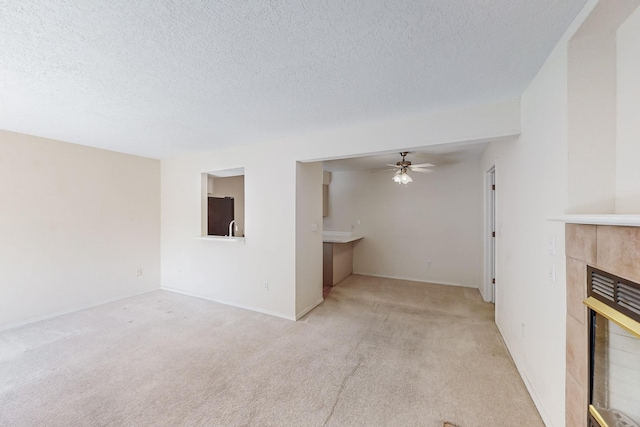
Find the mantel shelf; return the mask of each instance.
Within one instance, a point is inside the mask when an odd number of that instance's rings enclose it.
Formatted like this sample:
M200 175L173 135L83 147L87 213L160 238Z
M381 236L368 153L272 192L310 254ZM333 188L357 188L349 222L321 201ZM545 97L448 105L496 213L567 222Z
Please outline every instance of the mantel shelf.
M623 226L636 227L640 227L640 214L573 214L568 215L554 216L547 218L552 221L558 221L568 223L580 224L597 225Z

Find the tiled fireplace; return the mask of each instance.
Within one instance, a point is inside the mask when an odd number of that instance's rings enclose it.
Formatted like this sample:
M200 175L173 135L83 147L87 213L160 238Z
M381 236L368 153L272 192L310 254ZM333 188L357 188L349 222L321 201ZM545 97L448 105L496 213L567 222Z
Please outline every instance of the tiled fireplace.
M629 225L607 225L605 221L598 220L593 223L567 223L565 228L567 273L567 339L566 360L567 364L566 383L566 427L584 427L588 425L588 409L590 390L589 316L588 308L583 303L587 297L587 265L633 282L640 283L640 222L635 215ZM636 392L624 390L627 394Z

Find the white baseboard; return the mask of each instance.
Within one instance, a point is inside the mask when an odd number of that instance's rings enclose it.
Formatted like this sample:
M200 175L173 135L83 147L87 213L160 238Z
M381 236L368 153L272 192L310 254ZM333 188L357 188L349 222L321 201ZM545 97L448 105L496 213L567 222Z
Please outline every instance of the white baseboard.
M155 288L155 289L143 291L128 295L115 297L95 303L76 307L66 310L59 311L49 314L32 318L27 320L9 324L8 325L0 326L0 331L3 331L23 326L45 320L64 315L69 314L99 306L133 297L160 290L160 288Z
M499 325L496 323L497 328L508 352L510 357L514 364L529 394L545 425L550 427L553 425L540 399L536 393L529 379L526 371L520 362L513 357L513 353L511 352L509 343L506 339Z
M269 315L276 317L282 318L287 320L296 321L296 317L258 307L247 305L237 303L193 293L187 292L172 288L162 287L161 290L172 292L188 296L202 299L238 308L251 311Z
M354 272L353 274L363 275L367 276L392 279L412 281L417 282L435 284L451 286L471 288L474 289L480 289L476 286L472 286L452 282L440 281L432 281L419 278L406 277L386 275L377 274L362 272Z
M296 320L298 320L305 316L307 314L324 301L324 298L321 297L321 298L312 304L304 310L296 315Z

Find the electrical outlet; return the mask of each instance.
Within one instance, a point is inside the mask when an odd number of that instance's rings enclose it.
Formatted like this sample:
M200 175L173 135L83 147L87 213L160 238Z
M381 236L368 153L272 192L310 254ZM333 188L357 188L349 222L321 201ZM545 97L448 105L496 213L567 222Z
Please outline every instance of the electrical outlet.
M549 255L554 256L556 255L556 238L554 234L549 240L549 246L548 251Z
M265 290L269 290L269 282L267 281L266 280L263 284L263 286Z
M521 325L521 335L523 339L525 335L525 325L523 322Z
M427 268L431 268L431 260L427 260L426 262L426 266Z
M143 272L142 268L138 268L136 272L136 276L140 276L144 273Z
M556 266L557 265L553 264L548 274L549 274L549 278L553 284L554 283L556 282Z

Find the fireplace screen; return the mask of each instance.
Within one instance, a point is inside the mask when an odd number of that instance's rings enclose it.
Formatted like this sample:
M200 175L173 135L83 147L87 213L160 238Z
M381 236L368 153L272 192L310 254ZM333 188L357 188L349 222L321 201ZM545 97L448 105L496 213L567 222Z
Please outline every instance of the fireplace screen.
M600 314L594 312L592 317L594 336L594 344L592 352L592 377L591 404L608 427L640 427L640 339L614 322L609 320Z
M590 405L589 410L590 416L589 425L596 427L640 427L640 323L634 314L635 306L630 310L625 306L622 311L617 303L621 299L629 301L629 294L633 299L636 285L640 292L640 285L625 283L622 292L616 288L619 284L618 277L589 268L590 283L589 297L585 302L590 310ZM603 296L602 287L603 280L611 281L613 291ZM630 313L631 317L624 313Z

